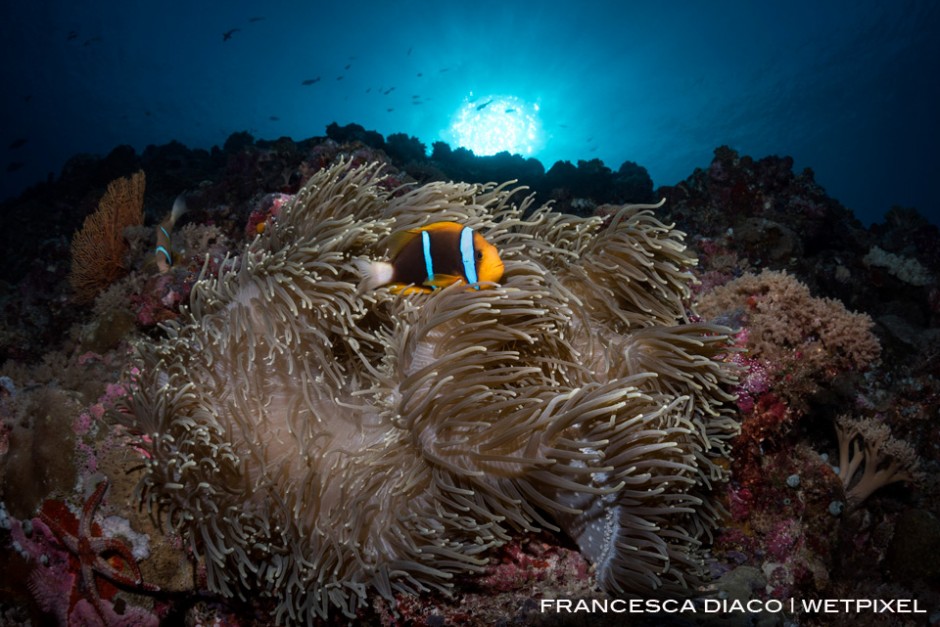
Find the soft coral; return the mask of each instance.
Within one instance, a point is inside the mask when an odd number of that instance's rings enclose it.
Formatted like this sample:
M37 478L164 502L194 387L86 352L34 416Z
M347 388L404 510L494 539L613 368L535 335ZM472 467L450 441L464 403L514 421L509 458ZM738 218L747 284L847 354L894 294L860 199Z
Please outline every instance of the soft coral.
M913 481L918 478L918 459L912 447L905 442L894 438L888 426L869 418L853 419L847 416L840 416L836 422L840 453L839 474L845 488L849 508L855 508L876 490L891 483L902 481Z

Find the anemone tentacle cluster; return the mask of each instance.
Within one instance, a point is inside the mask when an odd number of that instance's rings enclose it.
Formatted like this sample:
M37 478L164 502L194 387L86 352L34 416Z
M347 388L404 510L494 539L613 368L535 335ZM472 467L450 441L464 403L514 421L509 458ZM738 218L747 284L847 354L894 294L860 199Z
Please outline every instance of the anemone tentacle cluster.
M551 528L569 534L597 567L598 583L615 594L683 594L701 575L700 545L721 512L710 492L727 474L721 461L737 428L728 392L735 375L720 357L729 350L728 329L689 320L690 257L679 233L657 221L648 207L623 207L608 220L561 215L523 200L507 186L431 183L400 194L385 190L380 166L339 163L314 175L283 211L275 228L268 229L215 276L204 275L192 290L190 310L161 340L142 343L132 421L149 437L150 456L140 490L145 503L166 517L205 561L209 587L225 595L272 597L280 622L306 623L337 611L351 617L371 597L449 589L454 574L482 570L488 550L520 532ZM502 283L477 291L458 284L427 295L405 296L359 289L362 262L381 258L392 232L445 220L467 224L497 246L506 268Z

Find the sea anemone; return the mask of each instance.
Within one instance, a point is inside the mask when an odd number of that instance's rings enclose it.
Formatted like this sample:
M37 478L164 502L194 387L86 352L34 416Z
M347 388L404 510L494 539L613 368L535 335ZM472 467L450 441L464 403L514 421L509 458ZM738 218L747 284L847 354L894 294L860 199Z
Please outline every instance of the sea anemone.
M386 190L380 166L339 163L314 175L282 212L276 225L254 239L237 258L224 260L217 277L205 272L193 288L189 312L167 326L164 340L142 342L130 420L150 442L140 495L153 511L161 513L205 561L208 586L223 595L271 597L280 622L308 622L337 610L352 618L373 593L392 601L400 594L449 589L454 575L483 569L487 551L517 533L546 529L565 532L596 566L599 585L616 594L683 594L701 575L700 545L721 512L710 490L726 477L727 442L737 431L728 390L735 376L721 356L729 351L728 328L688 321L689 257L677 232L655 220L649 206L624 207L606 221L535 210L509 186L432 183L404 192ZM401 296L384 289L364 293L358 268L366 260L381 259L391 232L446 220L467 224L498 247L506 269L501 283L479 291L457 284L428 295Z

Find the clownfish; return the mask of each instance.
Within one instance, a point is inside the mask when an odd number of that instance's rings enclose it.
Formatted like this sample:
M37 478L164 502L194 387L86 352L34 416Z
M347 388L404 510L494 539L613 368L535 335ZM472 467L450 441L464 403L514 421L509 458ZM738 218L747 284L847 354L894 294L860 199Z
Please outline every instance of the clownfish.
M177 220L186 212L187 208L184 196L180 195L175 200L171 211L163 221L158 225L156 236L155 261L159 272L164 273L168 271L174 262L171 252L171 244L170 233Z
M497 282L503 275L504 267L496 247L470 228L454 222L438 222L418 228L402 231L392 235L389 247L390 262L368 262L361 265L360 269L364 275L362 289L373 289L387 284L393 292L407 294L428 293L461 281L477 289L481 289L480 282Z

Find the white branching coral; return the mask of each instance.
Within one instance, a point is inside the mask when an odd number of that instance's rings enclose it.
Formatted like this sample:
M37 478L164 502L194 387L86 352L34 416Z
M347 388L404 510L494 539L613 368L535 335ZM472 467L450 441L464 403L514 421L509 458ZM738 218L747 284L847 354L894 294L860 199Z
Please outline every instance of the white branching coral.
M507 188L435 182L397 196L386 191L376 165L354 168L343 162L313 176L278 219L217 277L205 276L193 287L191 309L162 341L142 343L132 422L151 439L142 496L152 510L161 512L205 561L209 587L225 595L271 597L280 622L307 623L338 610L351 617L375 594L394 601L396 595L449 589L453 575L482 569L487 549L508 541L510 534L540 529L564 530L596 565L598 582L616 594L683 594L702 574L701 543L715 525L720 509L710 492L726 476L727 441L738 431L728 390L734 376L720 356L729 350L728 328L689 322L685 308L694 260L686 253L679 233L657 221L646 207L624 207L609 221L563 216L542 207L524 219L529 199L516 206ZM477 291L458 284L427 295L400 296L383 289L364 294L359 288L361 262L381 257L392 232L438 221L456 221L476 229L498 248L506 269L500 285Z
M888 426L869 418L856 419L844 414L835 421L839 444L839 476L845 489L848 506L855 509L876 490L888 484L903 481L914 481L919 478L917 454L908 443L893 437Z
M930 285L934 280L929 271L915 258L905 257L888 252L877 246L873 246L861 261L866 265L883 268L900 280L914 286L923 286Z

